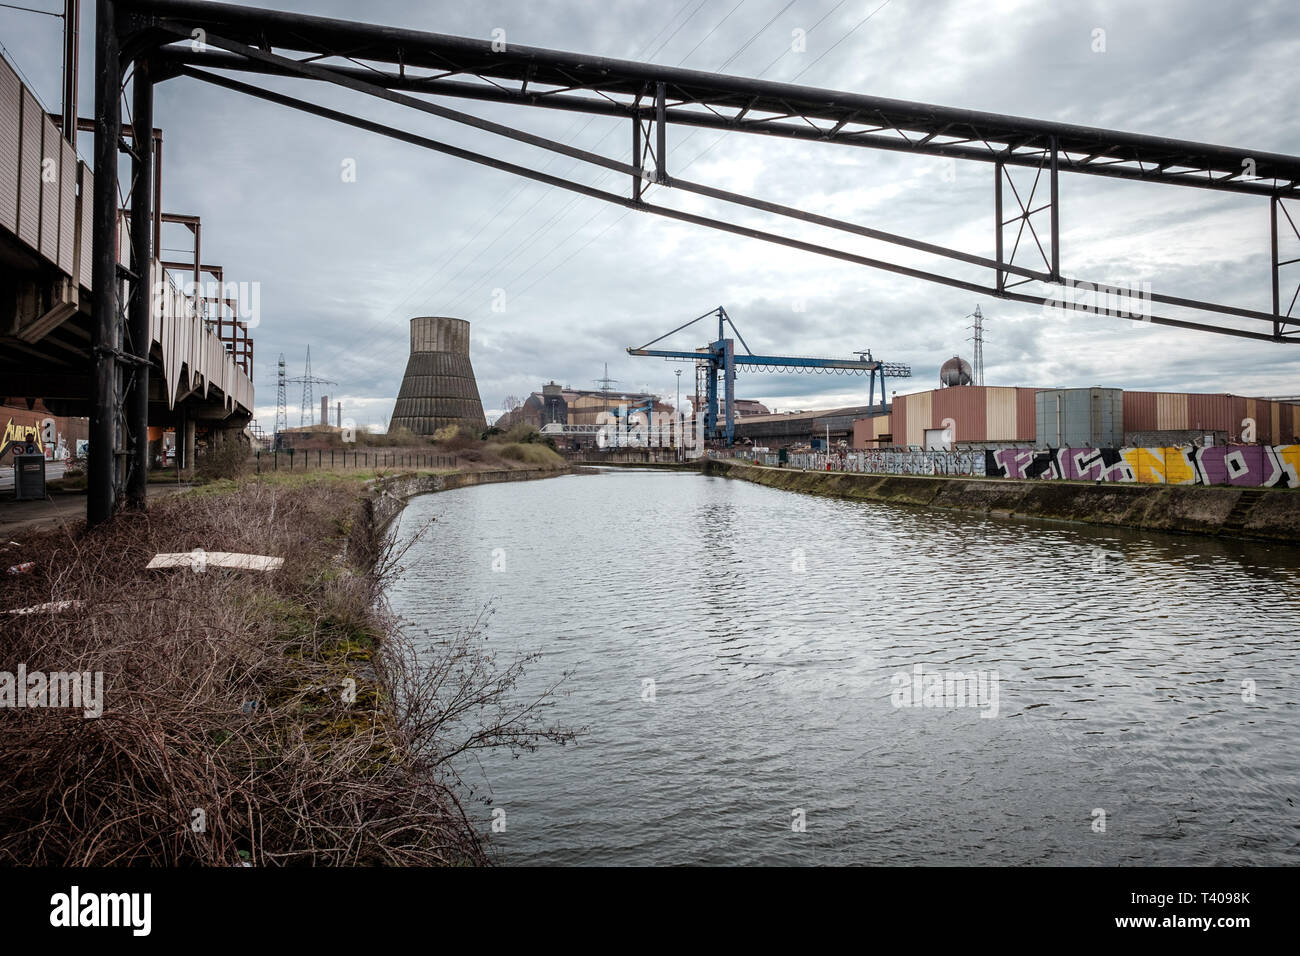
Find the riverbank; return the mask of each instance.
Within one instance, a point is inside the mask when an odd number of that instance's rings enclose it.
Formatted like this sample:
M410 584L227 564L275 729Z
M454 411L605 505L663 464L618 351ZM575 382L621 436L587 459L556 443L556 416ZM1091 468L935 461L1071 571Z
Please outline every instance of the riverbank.
M4 563L23 572L0 577L0 673L26 673L31 705L17 707L0 686L0 760L11 769L10 785L0 792L0 864L57 866L157 865L480 865L489 861L480 834L462 807L456 778L443 767L446 755L501 730L473 725L475 713L438 711L433 684L492 710L512 673L495 673L471 622L438 644L443 659L420 654L383 607L381 590L401 559L385 530L407 497L487 482L527 480L567 473L567 468L521 468L360 476L319 473L224 480L151 502L148 512L124 514L87 534L71 523L4 543ZM220 569L205 556L222 551L279 556L284 564L272 573ZM162 551L191 555L189 567L147 571L148 560ZM55 675L79 675L77 703L54 693ZM474 685L453 688L439 668L462 665L476 677Z
M1082 482L861 474L772 468L729 460L708 459L702 468L706 474L736 478L784 490L844 498L1010 517L1046 519L1178 533L1237 536L1300 543L1300 491L1281 489L1104 483L1100 485Z

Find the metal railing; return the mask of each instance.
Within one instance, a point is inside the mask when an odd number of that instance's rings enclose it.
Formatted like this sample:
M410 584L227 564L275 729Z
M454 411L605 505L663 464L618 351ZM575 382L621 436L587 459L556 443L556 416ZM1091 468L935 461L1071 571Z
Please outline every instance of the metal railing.
M258 451L254 453L256 473L280 471L309 470L351 469L366 470L385 468L437 469L438 468L458 468L458 457L429 453L407 452L360 452L330 449L286 449L288 450Z

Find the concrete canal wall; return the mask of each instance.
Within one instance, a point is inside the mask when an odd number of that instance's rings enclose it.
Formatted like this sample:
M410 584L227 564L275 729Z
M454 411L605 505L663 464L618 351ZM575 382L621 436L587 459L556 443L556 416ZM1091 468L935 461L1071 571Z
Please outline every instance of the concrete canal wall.
M1090 484L1056 481L843 473L762 467L732 460L710 459L703 465L704 473L742 479L779 489L846 498L1006 516L1062 520L1172 532L1253 537L1300 543L1300 492L1285 489L1112 483Z
M368 525L376 532L382 532L413 496L481 484L548 478L570 473L567 469L559 470L522 469L514 470L470 471L442 474L404 474L370 481L371 494L366 503Z

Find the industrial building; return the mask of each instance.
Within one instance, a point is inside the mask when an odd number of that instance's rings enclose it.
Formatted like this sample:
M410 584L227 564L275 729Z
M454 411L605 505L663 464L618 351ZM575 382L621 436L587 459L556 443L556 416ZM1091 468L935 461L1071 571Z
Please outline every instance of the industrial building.
M949 448L955 445L1020 445L1040 447L1123 447L1136 445L1245 443L1276 444L1300 441L1300 403L1232 395L1130 391L1114 388L1047 388L961 385L896 396L889 414L860 418L854 422L852 448L863 449L902 446L922 448Z
M654 413L663 414L672 412L674 407L653 393L615 391L611 389L583 390L560 385L551 380L538 391L532 392L518 407L506 411L495 423L496 427L507 429L523 422L540 429L549 424L573 426L592 426L601 424L601 413L611 413L623 406L629 409L640 408L652 403ZM739 420L769 414L768 409L756 400L736 399L732 404Z
M404 429L418 435L432 436L440 429L454 425L462 425L478 433L487 426L469 354L470 338L470 323L462 319L438 316L425 316L410 319L411 351L390 422L390 431Z
M735 425L735 441L746 445L775 448L804 445L820 449L828 439L832 447L852 442L858 421L870 421L866 416L879 412L879 405L857 405L839 408L741 417ZM876 415L887 422L888 415Z

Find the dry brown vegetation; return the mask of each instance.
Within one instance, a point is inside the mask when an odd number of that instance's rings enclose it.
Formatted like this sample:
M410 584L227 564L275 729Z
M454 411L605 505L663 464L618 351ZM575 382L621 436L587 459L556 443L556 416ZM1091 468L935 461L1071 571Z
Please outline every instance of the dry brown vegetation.
M544 724L547 695L519 702L513 694L527 657L497 666L473 621L416 647L383 611L380 589L401 558L369 524L361 482L324 476L319 480L221 482L199 492L158 501L87 535L58 530L30 536L3 554L3 563L35 562L31 573L0 576L0 610L57 601L81 601L79 608L14 616L0 611L0 670L104 672L103 716L93 720L68 709L0 709L0 862L12 865L472 865L486 862L484 839L460 805L453 755L484 746L533 747L544 740L567 741L573 734ZM243 551L285 557L283 569L270 574L217 569L144 571L154 553L195 551Z

